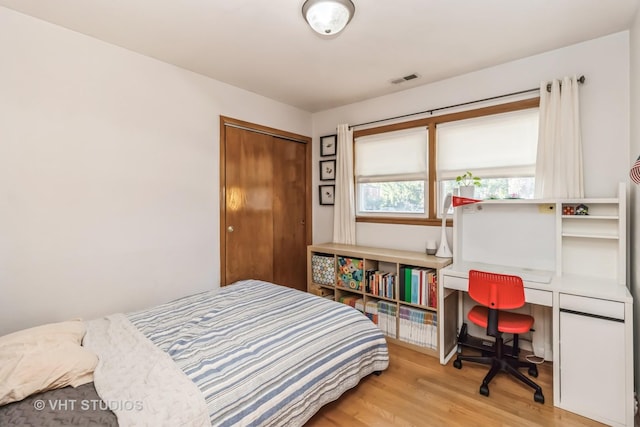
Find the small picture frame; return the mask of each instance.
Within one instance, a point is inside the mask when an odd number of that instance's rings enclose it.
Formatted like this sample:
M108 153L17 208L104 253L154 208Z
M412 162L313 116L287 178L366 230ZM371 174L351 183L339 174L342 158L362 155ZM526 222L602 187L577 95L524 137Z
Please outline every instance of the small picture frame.
M336 160L325 160L320 162L320 180L323 181L335 180Z
M328 135L320 137L320 156L323 157L332 156L336 155L337 151L336 152L337 144L337 134Z
M320 205L334 205L334 199L335 185L320 185L319 187Z

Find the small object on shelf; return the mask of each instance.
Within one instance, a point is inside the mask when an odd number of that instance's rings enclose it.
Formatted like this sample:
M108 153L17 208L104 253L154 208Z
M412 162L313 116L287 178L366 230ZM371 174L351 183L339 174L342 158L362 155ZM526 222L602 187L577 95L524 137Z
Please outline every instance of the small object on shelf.
M321 297L325 297L330 296L333 300L333 292L329 289L314 285L314 286L309 287L309 291L313 294Z
M580 205L576 206L574 215L589 215L588 211L589 207L583 204L578 204Z
M573 215L575 214L575 210L574 206L564 205L562 209L563 209L562 214L565 215Z

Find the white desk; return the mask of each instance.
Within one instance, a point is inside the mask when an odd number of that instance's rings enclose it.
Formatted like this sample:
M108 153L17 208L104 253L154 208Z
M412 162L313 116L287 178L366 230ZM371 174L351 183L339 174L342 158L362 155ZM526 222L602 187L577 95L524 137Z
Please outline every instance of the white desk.
M550 271L517 268L485 263L467 262L456 262L440 270L439 283L439 304L441 308L440 337L440 362L446 365L456 353L456 337L465 315L460 292L468 291L468 273L470 269L517 275L524 279L526 303L552 307L552 334L554 361L553 365L554 405L611 425L633 426L633 300L626 286L618 284L616 280L596 279L569 275L559 276Z
M470 269L517 275L524 279L526 302L533 304L532 311L540 311L535 305L550 307L551 328L547 322L542 329L534 323L534 328L545 330L551 334L553 361L553 383L554 405L608 424L618 426L633 426L634 399L633 392L633 301L627 287L627 266L626 185L619 183L616 196L607 198L514 200L492 200L455 208L453 225L453 263L439 272L439 319L440 361L445 365L455 353L457 331L465 315L459 293L467 291L468 273ZM572 215L578 205L587 205L589 215Z

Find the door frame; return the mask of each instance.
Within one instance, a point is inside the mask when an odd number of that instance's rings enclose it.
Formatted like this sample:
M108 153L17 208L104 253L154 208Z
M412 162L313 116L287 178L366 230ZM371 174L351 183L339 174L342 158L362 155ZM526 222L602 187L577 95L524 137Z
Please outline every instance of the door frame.
M230 126L251 131L265 134L299 143L304 144L305 148L305 229L306 247L312 243L312 137L305 136L269 127L240 120L220 115L220 156L219 160L220 164L219 168L220 172L220 286L226 286L226 250L225 239L227 226L226 221L226 127Z

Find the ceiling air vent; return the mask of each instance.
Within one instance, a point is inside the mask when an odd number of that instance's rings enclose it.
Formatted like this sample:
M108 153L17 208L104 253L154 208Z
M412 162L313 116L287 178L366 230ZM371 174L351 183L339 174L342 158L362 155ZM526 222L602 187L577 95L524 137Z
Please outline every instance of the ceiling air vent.
M415 79L419 77L416 73L411 73L413 74L410 74L400 78L394 79L390 82L393 84L398 84Z

